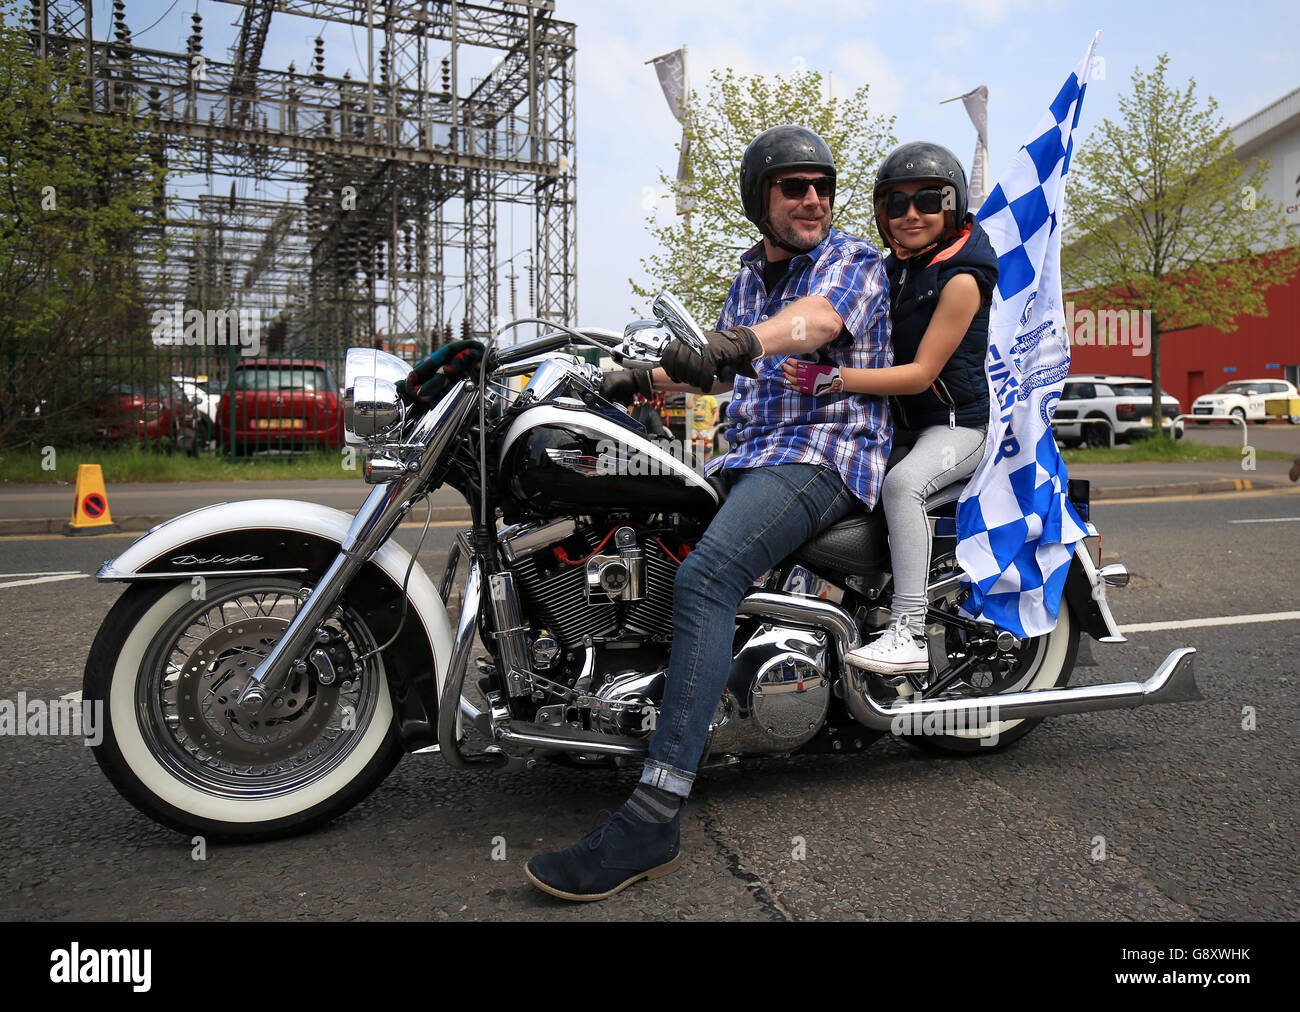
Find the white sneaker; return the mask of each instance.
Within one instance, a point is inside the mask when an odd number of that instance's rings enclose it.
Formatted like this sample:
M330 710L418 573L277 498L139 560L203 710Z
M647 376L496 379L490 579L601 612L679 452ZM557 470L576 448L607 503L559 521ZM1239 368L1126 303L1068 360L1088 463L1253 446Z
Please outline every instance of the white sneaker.
M871 642L847 654L845 658L846 663L859 668L887 675L914 672L926 672L929 668L929 657L927 647L913 636L910 626L910 616L904 615L898 617L886 631Z

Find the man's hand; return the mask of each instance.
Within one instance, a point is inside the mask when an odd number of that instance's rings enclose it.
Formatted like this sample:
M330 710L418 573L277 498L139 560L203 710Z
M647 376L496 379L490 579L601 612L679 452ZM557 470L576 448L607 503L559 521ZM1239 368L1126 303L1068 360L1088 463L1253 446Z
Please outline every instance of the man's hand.
M602 397L629 407L635 395L639 394L644 397L650 397L652 393L650 374L648 370L623 370L607 372L602 377L599 393Z
M661 357L661 365L672 380L690 385L708 394L716 378L727 378L737 373L753 378L757 377L751 362L765 352L752 328L738 325L721 332L715 331L704 334L706 346L703 356L696 352L679 339L671 341Z

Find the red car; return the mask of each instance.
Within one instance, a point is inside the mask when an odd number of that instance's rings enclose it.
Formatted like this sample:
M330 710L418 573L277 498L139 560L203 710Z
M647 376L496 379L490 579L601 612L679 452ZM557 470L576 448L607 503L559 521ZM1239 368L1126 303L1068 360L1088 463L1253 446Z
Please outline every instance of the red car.
M251 359L237 365L220 400L216 422L219 441L226 450L233 445L237 453L265 449L304 449L315 446L334 447L342 445L344 436L341 397L333 375L324 362L298 359Z
M197 417L196 409L180 388L169 382L149 383L118 383L109 388L94 410L96 420L95 437L104 442L140 440L171 453L179 447L191 455L199 451L195 432Z

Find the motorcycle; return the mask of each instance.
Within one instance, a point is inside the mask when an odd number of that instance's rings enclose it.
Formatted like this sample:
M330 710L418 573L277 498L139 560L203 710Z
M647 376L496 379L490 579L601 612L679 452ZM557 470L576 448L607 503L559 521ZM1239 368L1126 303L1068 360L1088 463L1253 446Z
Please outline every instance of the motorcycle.
M703 334L679 301L666 292L654 300L653 319L631 323L622 334L545 324L550 332L504 349L489 347L477 372L457 380L432 408L408 407L396 393L409 365L376 349L351 349L346 358L344 405L349 443L364 446L364 477L373 487L355 517L314 503L270 499L212 505L180 516L147 532L96 575L129 584L104 620L86 662L83 699L103 702L105 731L95 758L119 792L146 815L180 832L239 842L305 831L342 813L378 786L404 752L438 753L454 767L532 768L542 759L594 766L635 762L645 755L665 686L675 572L725 496L725 488L655 441L621 408L600 397L601 370L568 350L591 346L628 368L652 368L674 338L703 348ZM1005 748L1050 715L1198 699L1191 649L1174 650L1147 681L1068 688L1082 636L1121 643L1105 594L1129 580L1123 564L1098 565L1096 526L1074 552L1055 629L1027 639L962 614L966 590L955 557L958 484L928 500L934 538L926 629L931 671L892 679L844 665L844 657L887 621L891 587L883 513L863 510L821 532L755 585L737 609L731 671L710 729L705 766L757 755L853 751L890 732L933 752L968 754ZM445 483L463 493L475 519L455 537L438 586L391 536L422 499ZM828 589L818 596L786 589L798 566ZM448 610L460 565L466 566L462 602L454 628ZM1087 483L1072 482L1071 499L1086 520ZM469 671L476 637L485 647ZM517 394L509 380L531 374Z

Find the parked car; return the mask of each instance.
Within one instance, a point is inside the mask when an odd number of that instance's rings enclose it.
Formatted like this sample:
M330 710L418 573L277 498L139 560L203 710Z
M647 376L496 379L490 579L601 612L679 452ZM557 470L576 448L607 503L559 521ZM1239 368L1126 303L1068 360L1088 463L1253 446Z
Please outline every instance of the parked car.
M1266 409L1268 399L1298 396L1295 384L1285 381L1273 379L1249 379L1229 382L1209 394L1198 397L1192 404L1191 415L1234 415L1245 421L1266 422L1269 418ZM1292 415L1287 418L1293 424L1300 424L1300 416ZM1209 424L1207 420L1197 422L1202 425Z
M181 449L190 454L197 454L199 446L196 430L198 411L178 385L166 381L153 383L139 382L112 384L94 408L96 438L107 443L141 440L153 447L170 452Z
M261 449L305 449L311 447L337 447L343 444L343 418L339 388L332 373L321 361L290 359L254 359L241 362L234 369L217 409L218 438L223 450L233 446L237 453Z
M1151 431L1151 382L1148 378L1094 374L1067 376L1054 416L1058 423L1071 419L1105 419L1113 429L1116 443L1146 437ZM1105 425L1093 424L1059 424L1055 426L1057 440L1064 446L1109 446L1109 436ZM1179 401L1165 390L1162 397L1162 428L1171 430L1175 439L1181 439L1184 432L1183 422L1172 422L1181 411Z
M206 446L216 436L216 419L220 401L220 395L214 392L206 376L173 376L172 380L182 391L197 411L196 432L200 447Z

